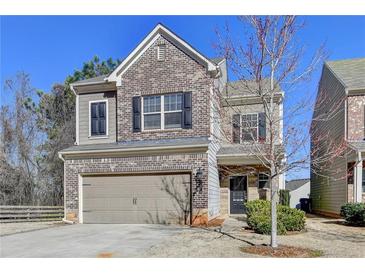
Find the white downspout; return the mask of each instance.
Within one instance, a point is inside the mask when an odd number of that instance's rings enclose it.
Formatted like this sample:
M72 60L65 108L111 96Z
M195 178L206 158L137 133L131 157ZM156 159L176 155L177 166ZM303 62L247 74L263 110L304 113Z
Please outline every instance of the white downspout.
M354 202L362 202L362 189L363 169L363 161L362 157L361 152L358 151L357 154L357 159L354 171L355 175L354 182L353 194L353 198Z

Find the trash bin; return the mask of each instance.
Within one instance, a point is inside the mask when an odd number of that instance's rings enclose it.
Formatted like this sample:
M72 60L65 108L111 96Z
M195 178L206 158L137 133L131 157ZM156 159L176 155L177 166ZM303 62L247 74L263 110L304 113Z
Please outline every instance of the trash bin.
M300 200L300 204L301 210L305 211L306 213L310 213L311 211L311 199L309 198L301 198Z

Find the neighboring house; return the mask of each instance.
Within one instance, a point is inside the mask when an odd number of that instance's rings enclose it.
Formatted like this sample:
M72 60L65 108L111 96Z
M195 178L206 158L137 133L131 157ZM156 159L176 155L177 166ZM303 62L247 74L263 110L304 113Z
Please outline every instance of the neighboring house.
M225 213L244 213L244 201L259 198L260 189L267 189L267 177L258 170L265 171L259 161L240 149L239 142L244 141L243 132L238 132L232 121L233 117L219 118L222 111L230 116L227 102L234 102L243 112L234 119L252 119L252 129L261 141L265 142L266 128L262 116L262 107L257 98L247 97L244 91L231 86L227 81L226 61L222 58L212 59L207 58L163 25L159 24L152 31L111 74L73 83L71 87L76 95L76 145L58 152L64 163L65 210L67 219L85 223L204 223ZM235 136L234 142L222 138L222 127L228 127ZM235 173L228 174L222 171L231 166L240 168ZM278 109L282 109L282 100L278 99ZM225 96L223 105L222 100L217 94ZM229 99L229 92L235 93ZM283 188L283 176L280 183Z
M309 198L310 196L310 179L294 179L296 180L287 181L285 187L286 190L289 190L290 196L290 207L293 208L301 209L300 200L302 198Z
M315 110L313 115L311 133L312 162L337 148L345 144L346 148L340 155L327 163L323 163L321 167L315 167L312 163L311 182L311 197L313 202L312 207L315 212L330 215L339 215L341 206L347 202L360 202L365 200L365 178L364 174L365 140L364 121L365 97L365 58L325 62L319 86ZM319 135L326 136L330 142L323 142L316 144Z

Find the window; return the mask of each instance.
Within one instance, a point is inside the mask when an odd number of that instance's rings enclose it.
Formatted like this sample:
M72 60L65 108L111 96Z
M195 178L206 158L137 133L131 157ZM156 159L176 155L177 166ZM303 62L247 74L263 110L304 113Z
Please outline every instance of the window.
M170 95L165 95L164 98L164 108L165 122L165 128L180 128L182 123L182 94L172 94Z
M101 101L97 102L90 102L90 136L102 136L107 135L107 101Z
M159 96L148 96L150 97L145 97L143 102L144 122L144 128L147 129L160 129L161 125L161 97Z
M269 188L269 179L268 175L267 175L263 173L259 173L258 184L258 188L262 189L263 188Z
M143 97L143 125L145 130L159 129L182 128L182 114L183 100L181 92L176 94L171 94L159 96L151 96Z
M258 136L258 114L244 114L246 115L242 115L242 140L245 141L256 141Z

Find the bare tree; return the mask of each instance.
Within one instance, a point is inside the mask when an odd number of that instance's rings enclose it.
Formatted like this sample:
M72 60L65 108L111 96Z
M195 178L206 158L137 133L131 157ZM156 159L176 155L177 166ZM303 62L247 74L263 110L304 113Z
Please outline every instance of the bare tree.
M241 121L233 121L235 129L240 130L243 126L243 134L251 136L252 142L241 143L245 150L260 160L262 166L266 168L271 190L271 247L277 247L277 222L276 207L278 200L278 192L279 186L278 177L289 171L308 167L310 163L309 140L310 119L304 117L313 110L313 96L298 93L298 86L311 78L312 73L322 62L326 56L323 45L319 47L309 62L305 62L304 53L304 47L298 40L298 33L305 25L294 16L247 16L237 18L241 24L239 34L232 33L228 25L223 30L217 30L218 42L216 47L220 55L225 57L230 70L238 80L236 88L245 90L247 96L255 96L263 106L266 126L265 140L260 140L251 128L258 126L249 120ZM341 149L337 149L326 154L326 161L341 154ZM235 113L240 114L239 110L228 102L225 97L221 101ZM328 142L328 136L317 136L315 143ZM229 136L223 128L221 136ZM282 102L285 106L285 116L281 107ZM285 99L290 101L285 105L283 91L285 91ZM221 115L224 116L226 111L222 111ZM328 119L329 115L323 118Z
M14 79L10 79L5 82L5 91L15 96L14 107L5 106L1 106L0 119L1 145L0 163L1 175L1 203L8 204L29 204L34 202L34 189L37 183L35 179L40 168L37 156L39 153L39 146L42 141L42 138L39 133L36 122L36 115L32 109L33 105L31 97L35 94L35 90L31 87L29 75L20 72Z

